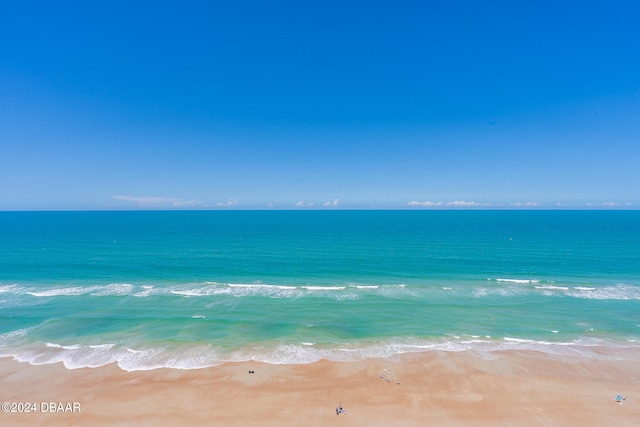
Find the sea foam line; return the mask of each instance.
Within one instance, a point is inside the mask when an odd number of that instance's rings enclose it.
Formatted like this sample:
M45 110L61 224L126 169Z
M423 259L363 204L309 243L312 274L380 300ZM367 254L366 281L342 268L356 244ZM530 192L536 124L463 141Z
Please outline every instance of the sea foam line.
M112 343L98 344L84 344L32 343L14 348L0 347L0 357L11 357L19 361L28 362L35 365L61 363L68 369L103 366L114 362L125 371L150 370L159 368L196 369L214 366L229 362L255 361L273 364L309 364L323 359L342 362L378 358L387 358L408 353L418 353L434 351L451 352L471 351L486 354L504 351L534 351L564 357L587 357L591 358L640 361L640 345L634 340L615 342L592 339L579 339L568 342L553 342L513 337L494 338L474 336L460 336L433 340L405 339L375 343L349 343L321 344L310 342L254 346L232 350L223 350L208 344L185 344L175 347L161 346L123 346Z
M254 284L234 283L201 282L167 286L137 285L126 283L113 283L106 285L99 285L38 288L15 285L1 285L0 290L3 296L9 295L26 296L38 298L78 297L82 296L101 297L135 297L142 298L166 295L180 297L210 297L221 296L244 297L293 298L312 296L323 298L356 299L363 295L374 295L386 298L408 297L428 298L436 288L432 285L427 286L398 284L373 284L319 285L310 284L300 285L252 283ZM521 295L534 291L550 297L561 295L577 298L623 300L640 300L640 286L621 284L606 286L573 286L557 284L553 281L545 281L540 285L538 280L508 279L491 279L508 285L504 286L480 286L462 283L455 287L456 294L468 294L478 298L496 295L508 297ZM439 285L436 289L451 291L454 287ZM14 304L21 304L14 297L10 302ZM526 283L534 286L517 286Z
M515 283L520 284L535 283L539 283L539 280L535 279L520 279L500 278L496 278L495 281L498 282ZM490 278L488 278L488 280L493 280Z

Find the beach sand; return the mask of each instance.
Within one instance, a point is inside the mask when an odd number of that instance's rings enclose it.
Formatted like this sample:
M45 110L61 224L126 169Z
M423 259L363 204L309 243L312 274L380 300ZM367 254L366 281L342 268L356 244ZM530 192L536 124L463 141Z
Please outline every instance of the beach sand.
M147 371L126 372L113 365L97 368L67 370L61 364L34 366L9 359L0 359L0 402L35 404L36 413L0 413L0 426L110 426L117 425L154 426L368 426L636 426L640 425L640 366L637 362L578 358L562 358L533 352L507 352L484 354L468 352L427 352L386 359L374 359L352 362L335 362L323 361L305 365L272 365L252 362L230 363L215 367L193 370L159 369ZM618 404L612 399L618 394L626 396L631 403ZM347 413L336 415L336 408L340 402ZM61 408L74 412L58 412Z

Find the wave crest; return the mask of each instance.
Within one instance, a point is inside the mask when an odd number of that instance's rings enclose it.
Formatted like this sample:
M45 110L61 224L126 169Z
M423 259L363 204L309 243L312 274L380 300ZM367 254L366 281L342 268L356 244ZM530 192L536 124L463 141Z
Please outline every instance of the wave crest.
M0 357L11 357L18 361L31 363L35 365L61 363L68 369L98 367L114 363L126 371L150 370L162 368L185 369L199 369L231 362L255 361L273 364L307 364L325 360L344 362L378 358L388 358L408 353L418 353L434 351L449 352L473 351L488 357L497 352L510 351L536 351L550 355L640 361L640 345L635 342L614 342L595 339L580 339L570 342L553 342L511 337L496 338L472 336L457 336L433 340L407 339L374 343L354 343L318 344L307 342L292 344L282 344L271 347L261 346L231 350L225 350L209 344L193 344L129 347L112 343L98 344L78 344L34 343L11 350L7 348L0 349Z

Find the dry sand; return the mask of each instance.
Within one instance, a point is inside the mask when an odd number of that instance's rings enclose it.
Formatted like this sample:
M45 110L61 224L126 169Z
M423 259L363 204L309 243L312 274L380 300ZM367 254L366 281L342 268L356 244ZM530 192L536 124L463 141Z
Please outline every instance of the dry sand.
M149 371L125 372L114 366L69 370L60 365L33 366L8 359L0 359L0 402L35 404L36 412L0 413L0 426L204 426L508 426L640 426L640 367L637 362L576 358L569 360L531 352L494 353L490 354L428 352L389 359L377 359L344 363L323 361L306 365L272 365L246 362L196 370L157 369ZM631 403L618 404L612 399L619 394L626 396ZM58 409L77 410L73 412L51 412L50 401ZM336 415L335 409L340 402L347 414Z

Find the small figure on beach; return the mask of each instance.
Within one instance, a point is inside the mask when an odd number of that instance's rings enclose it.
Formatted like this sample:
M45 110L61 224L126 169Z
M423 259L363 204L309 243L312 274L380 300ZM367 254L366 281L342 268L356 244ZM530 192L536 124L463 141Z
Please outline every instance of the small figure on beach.
M622 404L624 400L625 401L630 404L632 403L629 401L628 401L627 397L621 395L617 395L614 399L618 404Z
M248 370L249 374L253 374L256 372L253 370L249 370L249 372Z
M389 369L384 369L384 371L380 374L380 378L385 380L388 384L389 383L392 381L391 375L391 371L387 370ZM403 383L398 379L393 380L395 381L397 385L401 385Z
M343 408L341 403L339 403L339 404L336 408L336 415L340 415L342 412L342 414L346 414L346 412Z

